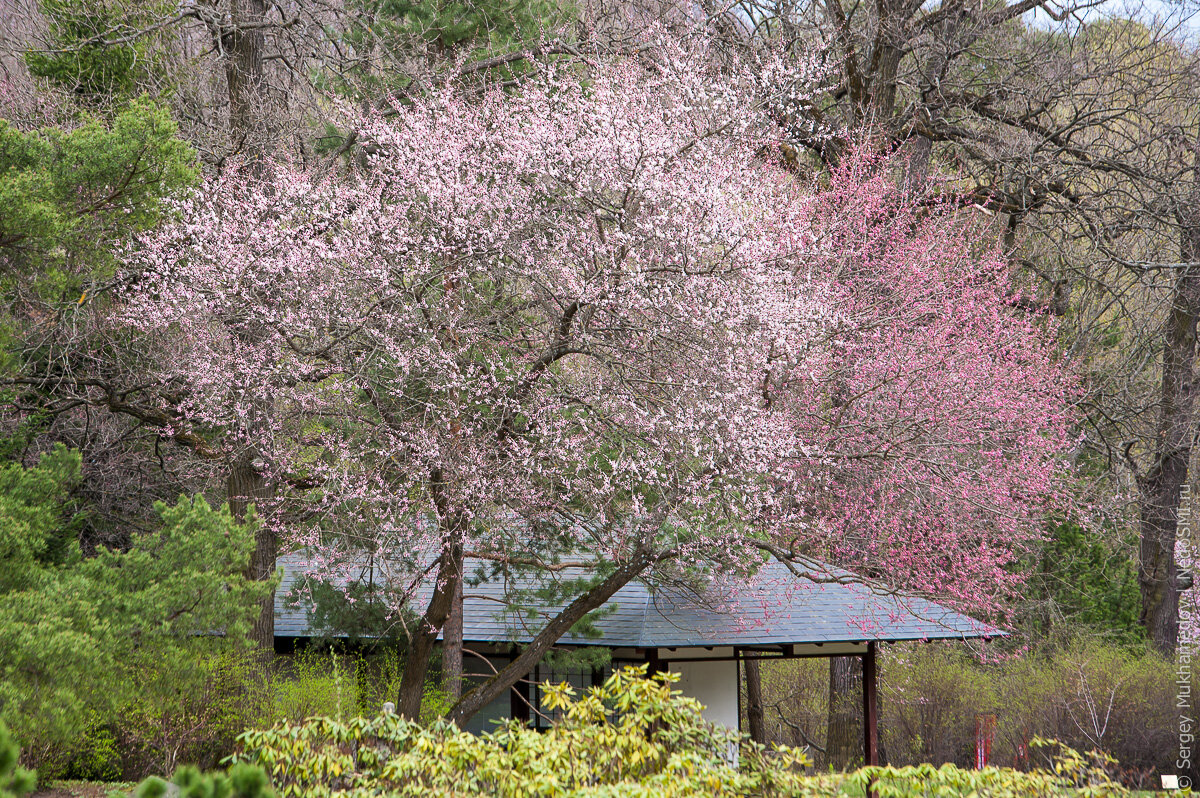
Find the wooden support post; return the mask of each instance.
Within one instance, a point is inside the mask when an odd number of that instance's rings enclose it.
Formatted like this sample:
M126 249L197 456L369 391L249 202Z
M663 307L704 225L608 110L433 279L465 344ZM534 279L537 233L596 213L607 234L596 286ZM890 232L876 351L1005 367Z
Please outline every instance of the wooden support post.
M862 655L863 677L864 763L870 766L879 765L877 682L876 653L876 643L872 641L867 643L867 651Z
M529 724L532 718L531 709L532 697L532 686L530 682L531 673L518 680L510 689L510 717ZM515 649L509 658L515 659L516 654Z
M659 656L659 651L656 647L646 650L646 658L648 665L647 672L647 676L651 677L667 670L666 664Z

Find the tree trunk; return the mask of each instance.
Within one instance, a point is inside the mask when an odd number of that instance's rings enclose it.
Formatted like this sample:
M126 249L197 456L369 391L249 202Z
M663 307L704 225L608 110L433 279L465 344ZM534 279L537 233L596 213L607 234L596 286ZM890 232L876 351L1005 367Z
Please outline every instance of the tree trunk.
M506 692L538 664L554 644L588 613L600 607L621 588L642 573L655 559L647 550L639 550L604 580L573 601L548 623L529 645L508 665L486 682L474 688L461 698L447 715L447 719L461 726L481 709Z
M882 44L876 71L871 76L871 105L869 111L868 123L883 129L890 127L895 107L895 100L897 92L897 74L900 61L904 53L900 48L888 43Z
M442 537L442 550L439 559L435 586L427 607L412 636L398 692L396 710L401 716L414 720L418 718L431 656L439 633L443 631L455 604L455 596L461 589L463 566L463 530L465 521L461 512L455 509L447 492L446 473L438 466L431 469L429 480L429 492L435 508Z
M455 589L451 598L451 608L443 630L443 676L444 688L452 700L457 701L462 695L463 661L463 585L461 569L455 581Z
M1142 603L1141 620L1154 647L1169 656L1174 654L1178 642L1179 622L1179 590L1175 550L1182 489L1188 478L1188 466L1197 429L1195 410L1197 383L1195 368L1197 353L1197 320L1200 315L1200 184L1200 180L1193 187L1178 217L1181 235L1180 253L1182 264L1173 289L1171 310L1164 328L1163 362L1159 412L1152 467L1138 480L1141 503L1139 577Z
M878 30L871 45L867 79L870 85L869 100L870 106L866 111L866 120L868 124L888 131L893 121L898 88L899 66L905 55L911 51L912 43L908 28L910 17L920 5L919 0L877 0L876 5Z
M229 120L231 139L235 150L250 148L256 151L261 150L263 143L256 134L264 117L262 106L265 100L264 59L264 29L268 8L266 0L232 0L231 7L232 26L220 39L226 55L225 66L229 104Z
M950 16L939 28L933 42L934 50L922 65L919 83L923 112L929 117L929 127L936 127L935 122L942 118L943 99L941 95L941 84L946 75L950 57L949 51L964 17L961 12ZM919 125L908 147L908 156L903 185L907 192L918 195L925 190L932 167L933 139L921 132Z
M414 720L419 718L425 682L433 649L439 633L443 630L453 605L454 595L461 581L463 550L461 540L450 540L443 552L438 569L437 582L424 614L418 623L411 640L398 692L396 711L403 717Z
M265 0L231 0L231 28L221 36L219 44L224 51L229 107L229 131L235 150L243 148L252 137L263 78L263 29L268 7ZM241 521L250 503L258 503L271 498L274 492L265 479L265 466L260 452L250 445L235 457L227 477L227 497L232 514ZM272 523L262 523L256 535L256 543L247 572L248 577L257 580L267 580L274 574L278 552L278 539ZM259 616L251 632L251 638L262 649L273 650L274 600L272 596L264 600ZM254 336L253 328L233 333L235 337ZM248 431L253 434L251 417Z
M863 728L861 715L862 703L862 661L858 656L831 657L829 668L829 702L826 741L826 764L842 771L861 759L862 753Z
M761 683L761 673L760 662L756 659L750 658L743 661L745 671L747 702L747 717L750 737L754 742L765 745L767 741Z
M255 447L246 447L232 462L227 478L227 496L231 514L240 521L244 521L250 505L254 504L258 509L273 496L273 490L265 475L266 465ZM256 533L255 544L246 573L248 578L258 581L268 580L274 575L278 550L278 539L273 524L261 523ZM274 642L274 595L263 599L258 618L252 627L250 638L260 649L273 650Z

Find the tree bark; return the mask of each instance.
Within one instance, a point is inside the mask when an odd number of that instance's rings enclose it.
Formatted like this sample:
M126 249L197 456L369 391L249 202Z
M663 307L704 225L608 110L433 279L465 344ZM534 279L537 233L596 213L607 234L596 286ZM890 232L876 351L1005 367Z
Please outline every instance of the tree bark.
M481 709L505 693L540 662L554 644L588 613L600 607L621 588L642 573L656 559L648 550L638 551L601 582L573 601L548 623L529 645L508 665L486 682L474 688L461 698L445 717L461 726Z
M227 496L231 514L240 521L244 521L251 503L259 508L273 497L273 490L265 475L265 463L255 447L246 447L233 459L227 478ZM256 533L255 547L245 574L248 578L258 581L268 580L274 575L278 550L278 540L273 524L261 523ZM259 615L252 628L250 638L260 649L274 650L274 595L263 598Z
M231 0L231 28L221 36L221 45L226 53L225 66L229 104L229 121L231 138L235 150L249 146L253 149L259 149L263 142L257 140L256 133L264 116L261 107L264 100L264 29L268 8L266 0Z
M219 45L223 49L229 107L229 133L236 151L252 140L263 77L263 25L266 19L267 5L265 0L231 0L231 27L221 35ZM265 465L261 454L255 446L247 446L233 459L227 478L227 497L232 514L241 521L250 503L260 504L273 497L273 490L265 478ZM272 523L262 523L259 528L247 575L250 579L267 580L274 574L278 552L278 539ZM251 639L262 649L273 650L274 596L265 599L251 633ZM258 332L252 326L234 333L235 337L254 337ZM255 420L251 418L246 429L252 436ZM262 409L256 407L252 415L257 415Z
M461 542L451 542L444 551L440 561L435 589L411 639L398 692L396 711L400 716L413 720L419 718L425 682L433 649L450 613L457 584L461 579L462 547Z
M443 630L443 678L444 688L452 700L457 701L462 696L463 661L463 583L461 570L455 581L455 587L451 600L451 608Z
M863 734L861 713L862 703L862 662L858 656L831 657L829 668L829 702L826 741L826 763L839 770L846 769L861 758Z
M868 123L886 129L890 128L895 107L895 99L897 91L897 78L900 61L905 52L891 43L882 43L877 69L871 76L872 83L871 100Z
M1197 432L1196 395L1197 320L1200 316L1200 180L1196 180L1179 214L1181 267L1173 288L1171 310L1164 327L1163 360L1159 411L1152 467L1138 479L1141 504L1139 560L1138 576L1142 602L1141 620L1154 647L1170 657L1176 651L1179 629L1179 587L1175 552L1182 488L1187 482L1190 457Z
M750 737L754 742L765 745L767 740L761 682L761 671L760 662L756 659L750 658L743 661L745 671L747 702L747 717Z
M965 15L961 12L950 15L943 24L938 27L933 43L934 49L921 66L919 84L923 112L928 114L931 127L935 127L942 117L943 103L940 90L950 62L950 49ZM908 147L908 157L903 184L906 191L912 194L919 194L925 190L932 167L933 140L917 131Z
M463 529L464 519L461 512L454 508L446 489L446 475L441 467L435 467L430 471L429 488L442 536L442 550L439 559L435 586L428 605L412 636L398 692L396 712L402 716L414 720L418 718L431 656L439 633L442 632L453 609L456 592L460 591L463 568Z

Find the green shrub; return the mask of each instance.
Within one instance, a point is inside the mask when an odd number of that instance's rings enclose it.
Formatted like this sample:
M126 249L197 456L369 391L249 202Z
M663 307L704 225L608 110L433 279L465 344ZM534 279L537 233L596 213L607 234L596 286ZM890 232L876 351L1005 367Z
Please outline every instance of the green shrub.
M5 725L0 722L0 798L20 798L26 794L32 792L36 784L36 774L19 766L20 749Z
M997 713L996 693L999 680L995 673L979 665L964 646L926 645L890 651L881 668L881 725L890 762L895 764L950 763L965 767L974 765L975 719L977 713Z
M140 657L128 672L130 681L121 688L126 697L115 715L114 726L122 757L123 777L136 780L152 773L170 773L185 763L211 769L233 750L237 736L247 728L274 721L270 693L273 677L271 664L261 651L225 647L218 639L185 651L178 651L168 658Z
M122 774L122 755L118 741L110 725L94 719L70 747L61 775L63 779L95 781L118 781Z
M353 658L334 652L325 652L305 648L284 662L272 688L272 720L297 721L317 715L339 718L356 714L360 711L358 682L356 678L356 664Z
M671 689L676 676L662 673L646 679L644 668L627 668L580 695L569 684L543 685L544 707L555 716L555 723L544 734L512 721L492 733L475 736L441 720L426 724L408 722L394 715L350 719L312 718L300 724L281 723L268 730L247 732L240 737L242 749L228 773L205 776L194 769L180 769L173 781L184 798L255 798L270 795L271 780L282 795L351 798L415 796L534 796L583 798L695 796L788 796L808 798L861 795L873 790L882 798L1046 798L1068 794L1083 796L1128 796L1128 792L1108 776L1114 762L1101 754L1082 755L1058 743L1034 741L1050 754L1051 768L1030 773L992 767L977 771L947 766L870 767L846 775L807 773L808 759L796 749L759 746L732 731L704 721L699 703ZM162 798L168 788L161 779L149 779L136 790L136 798Z
M1111 762L1101 754L1082 755L1064 746L1051 771L1024 772L1007 768L987 767L979 770L965 769L949 764L938 767L928 764L900 767L868 767L859 769L848 776L844 786L865 792L872 789L879 798L950 798L957 795L972 798L1051 798L1073 793L1081 797L1128 796L1128 790L1108 777L1105 766Z
M242 764L233 766L225 773L203 773L195 767L187 766L177 770L171 782L177 787L180 798L272 798L274 794L267 774L260 768ZM171 791L168 783L157 777L151 777L139 784L134 793L135 798L162 798Z
M1093 641L1078 641L1072 645L1046 653L1039 653L999 665L996 693L999 743L1006 754L1031 736L1051 737L1079 750L1099 749L1121 761L1133 782L1153 771L1173 773L1172 752L1178 718L1174 712L1175 674L1171 661L1146 648L1134 649Z
M161 525L134 538L127 551L101 549L85 558L74 535L79 518L68 496L80 470L80 454L60 446L43 455L37 466L29 468L13 463L0 466L0 652L0 718L10 726L23 748L23 763L40 769L45 779L63 775L112 775L112 737L120 739L123 707L163 704L155 690L176 700L194 685L188 663L240 646L271 586L243 576L254 544L256 519L238 524L226 508L212 509L201 497L180 499L175 505L155 504Z
M315 716L343 717L378 714L386 702L395 701L403 671L403 658L395 648L386 648L368 653L356 652L343 653L314 647L304 649L279 661L272 683L267 689L270 694L261 726L284 720L296 722ZM431 721L445 714L453 704L448 694L433 683L427 683L424 690L421 713L421 721Z
M268 727L279 721L299 722L311 716L346 717L377 714L385 701L394 700L403 662L394 651L368 656L307 649L292 657L280 658L227 644L219 638L193 640L187 647L133 651L125 657L120 670L105 676L102 682L112 705L102 711L79 709L79 714L57 719L31 713L22 724L22 737L39 748L25 751L27 763L35 763L52 778L110 781L142 779L151 774L171 773L188 764L210 770L235 750L237 737L248 729ZM429 685L421 720L432 720L444 713L450 703L445 693Z
M672 689L676 674L659 674L647 680L644 668L617 671L605 683L579 695L567 684L544 686L544 706L556 713L558 720L545 734L513 721L488 734L475 736L441 720L423 726L391 715L342 721L317 717L298 725L283 723L268 730L246 732L240 739L243 749L234 760L264 767L284 796L446 795L546 796L569 795L763 795L796 794L807 784L800 768L809 763L802 753L788 748L765 749L703 719L700 704ZM730 757L740 746L740 768L730 764Z

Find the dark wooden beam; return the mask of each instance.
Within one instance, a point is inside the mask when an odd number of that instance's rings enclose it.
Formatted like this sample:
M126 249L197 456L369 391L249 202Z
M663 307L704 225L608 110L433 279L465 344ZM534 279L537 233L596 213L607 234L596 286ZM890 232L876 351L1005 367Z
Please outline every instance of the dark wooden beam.
M868 643L867 650L862 656L863 674L864 761L867 766L879 765L877 684L876 643L872 641Z
M529 674L515 683L510 689L510 717L527 724L531 721L532 687ZM510 659L515 658L515 652L510 655Z

